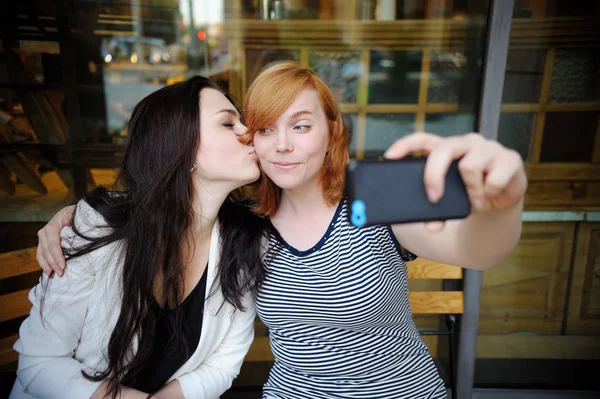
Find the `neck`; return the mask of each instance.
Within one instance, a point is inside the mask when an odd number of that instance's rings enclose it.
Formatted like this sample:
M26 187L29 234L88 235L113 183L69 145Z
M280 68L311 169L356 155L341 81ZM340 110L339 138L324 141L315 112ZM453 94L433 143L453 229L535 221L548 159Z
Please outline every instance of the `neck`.
M326 203L323 197L322 188L318 178L313 181L303 186L292 189L282 189L281 200L277 214L282 213L298 215L318 214L321 211L330 208Z
M194 241L197 243L207 242L209 240L220 209L231 190L224 188L216 188L206 184L195 184L196 188L192 205L194 214L194 218L190 227L190 233Z

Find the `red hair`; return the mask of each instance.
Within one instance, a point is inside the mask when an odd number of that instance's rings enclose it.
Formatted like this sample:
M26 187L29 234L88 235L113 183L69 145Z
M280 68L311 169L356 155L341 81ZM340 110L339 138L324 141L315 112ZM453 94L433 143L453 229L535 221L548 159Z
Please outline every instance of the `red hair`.
M345 168L349 159L349 152L348 148L350 137L344 125L341 112L333 94L327 85L312 70L290 61L276 64L265 69L256 78L248 90L244 105L244 115L249 135L253 136L256 132L272 123L290 106L301 91L307 88L313 89L317 91L322 108L327 119L329 132L328 149L320 174L319 180L322 187L322 193L326 203L331 206L336 205L343 197ZM265 215L273 215L278 209L281 196L281 189L272 182L270 178L263 173L255 186L256 212Z

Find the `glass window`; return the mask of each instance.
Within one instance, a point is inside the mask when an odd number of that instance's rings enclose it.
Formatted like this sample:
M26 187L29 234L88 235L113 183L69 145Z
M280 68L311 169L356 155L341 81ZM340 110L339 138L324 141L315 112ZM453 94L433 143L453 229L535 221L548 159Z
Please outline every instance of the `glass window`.
M360 60L360 53L357 51L311 51L309 54L309 67L317 73L319 77L325 81L332 89L338 102L343 103L357 103L358 86L362 70L362 66Z
M541 151L541 162L591 162L600 119L599 120L600 112L554 112L546 114L544 132Z
M428 132L435 133L441 136L448 136L464 134L474 131L474 115L466 113L456 113L450 114L436 113L426 114L425 129Z
M572 49L567 48L565 49L557 49L555 55L550 86L550 102L556 103L573 102L600 102L600 48Z
M378 50L370 52L369 81L369 103L376 104L380 104L399 103L404 104L417 103L419 91L422 59L423 51L391 51Z
M529 113L502 113L500 117L498 132L498 141L505 146L514 149L520 154L524 161L529 161L530 157L530 150L534 129L535 114Z
M428 103L459 103L460 85L464 78L466 72L467 62L464 52L458 51L431 51L430 70L428 85Z
M542 50L511 50L508 54L503 96L503 102L508 103L537 103L539 99L544 69L546 55L546 51Z
M385 151L394 141L415 131L415 116L411 114L367 114L367 132L365 148L365 158L376 158L383 155Z

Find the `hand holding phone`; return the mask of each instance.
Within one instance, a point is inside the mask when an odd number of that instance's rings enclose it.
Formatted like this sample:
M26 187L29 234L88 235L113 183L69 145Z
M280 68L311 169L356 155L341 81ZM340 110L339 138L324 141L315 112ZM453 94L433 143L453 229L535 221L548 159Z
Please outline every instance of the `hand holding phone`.
M380 224L391 224L448 220L464 218L469 215L471 209L469 197L458 168L458 160L452 162L445 177L445 187L443 197L433 204L428 198L424 182L424 176L426 157L410 157L399 160L371 161L353 161L348 164L346 171L346 193L348 200L348 216L351 223L358 227Z

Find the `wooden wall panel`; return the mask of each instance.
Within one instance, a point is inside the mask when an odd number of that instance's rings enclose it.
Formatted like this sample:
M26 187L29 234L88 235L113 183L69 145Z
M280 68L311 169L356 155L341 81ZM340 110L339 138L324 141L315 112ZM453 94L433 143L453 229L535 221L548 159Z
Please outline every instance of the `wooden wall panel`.
M569 267L573 243L575 223L525 223L521 239L513 252L506 261L494 268L484 272L479 330L483 334L504 334L522 332L542 334L560 334L563 321Z
M541 209L564 210L587 210L600 208L600 181L568 181L530 181L525 199L525 206L527 210Z
M595 335L600 336L600 223L581 223L579 231L570 295L567 325L567 335Z

